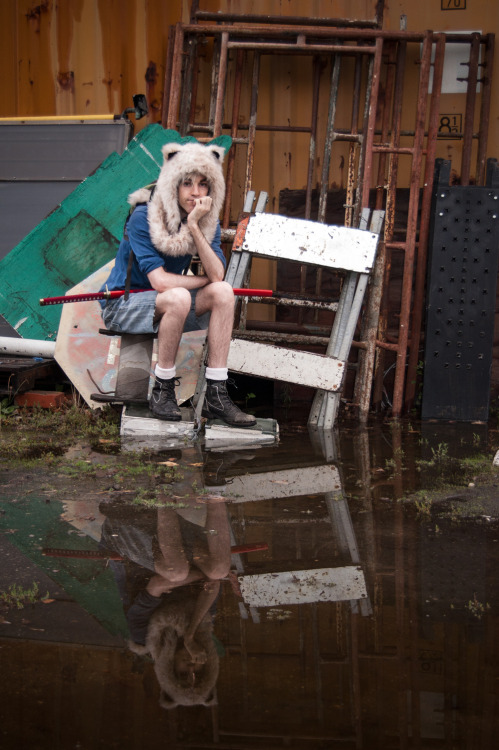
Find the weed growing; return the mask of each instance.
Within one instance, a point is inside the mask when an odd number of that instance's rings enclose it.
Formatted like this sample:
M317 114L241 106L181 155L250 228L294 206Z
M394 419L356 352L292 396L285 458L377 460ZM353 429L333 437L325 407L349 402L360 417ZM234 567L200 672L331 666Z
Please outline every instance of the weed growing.
M44 597L40 597L38 585L35 581L30 588L25 588L15 583L10 585L8 590L0 593L0 601L9 608L14 607L18 609L22 609L29 604L33 604L38 601L49 596L48 591Z
M467 606L466 604L466 609L472 613L474 617L478 619L482 618L486 611L490 610L490 604L486 603L484 604L477 600L476 593L475 593L472 600L469 600Z

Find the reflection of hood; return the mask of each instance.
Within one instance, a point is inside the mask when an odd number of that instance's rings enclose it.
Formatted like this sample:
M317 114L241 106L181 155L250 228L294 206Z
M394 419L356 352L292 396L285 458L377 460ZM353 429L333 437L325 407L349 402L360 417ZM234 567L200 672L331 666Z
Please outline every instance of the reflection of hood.
M210 616L206 615L196 631L195 640L206 650L207 660L203 670L198 673L194 687L186 687L179 683L174 671L174 655L180 640L183 636L192 617L197 596L182 601L168 602L168 598L150 617L145 647L129 641L129 648L137 654L150 654L154 662L154 669L161 689L160 706L169 709L180 705L187 706L199 705L210 706L217 703L214 693L219 670L219 659L212 635L213 629Z
M148 208L148 219L151 238L154 245L162 254L169 256L194 255L196 250L191 234L186 224L182 224L178 196L178 186L185 177L193 173L201 174L206 178L210 186L209 194L212 199L212 208L199 222L199 227L210 244L213 240L225 195L225 185L222 167L225 150L222 146L214 144L203 145L193 140L184 144L177 141L167 143L162 149L164 160L153 195L146 187L136 191L129 196L128 201L132 206L150 200Z

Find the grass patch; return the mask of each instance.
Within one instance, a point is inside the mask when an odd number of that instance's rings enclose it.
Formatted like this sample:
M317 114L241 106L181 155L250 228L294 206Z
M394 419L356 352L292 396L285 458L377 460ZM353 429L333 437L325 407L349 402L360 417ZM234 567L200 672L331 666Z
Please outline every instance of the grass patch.
M189 505L169 498L168 494L163 489L157 488L151 488L147 489L139 489L135 494L131 502L132 505L150 508L170 508L175 510L189 507Z
M44 597L40 597L38 585L35 581L30 588L25 588L17 584L12 584L7 591L0 592L0 601L8 608L14 607L18 609L22 609L29 604L33 604L38 601L49 596L48 591Z
M17 408L7 415L3 414L1 422L2 438L6 437L3 432L13 428L16 432L20 429L35 434L40 433L44 434L49 433L51 437L90 438L119 439L120 413L107 406L98 412L76 401L64 404L59 409L46 409L39 407L29 407Z

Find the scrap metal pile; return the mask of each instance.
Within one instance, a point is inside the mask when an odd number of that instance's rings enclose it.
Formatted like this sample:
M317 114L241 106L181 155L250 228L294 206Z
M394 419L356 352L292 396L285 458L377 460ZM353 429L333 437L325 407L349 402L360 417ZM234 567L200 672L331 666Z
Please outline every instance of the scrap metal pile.
M392 370L389 399L393 417L399 415L414 402L423 323L427 253L437 139L448 134L442 124L440 103L445 52L455 45L465 45L467 61L460 79L464 87L465 106L461 124L451 135L461 143L460 164L452 163L461 184L485 185L494 34L393 31L383 30L383 2L377 2L376 17L371 21L242 15L204 12L193 2L190 24L179 23L171 29L162 116L162 126L209 139L227 132L235 142L228 159L226 200L222 223L226 230L238 222L231 214L231 206L243 206L244 196L252 189L260 134L304 134L308 140L308 168L295 187L306 185L303 195L303 217L326 222L335 150L347 149L345 195L342 222L346 226L359 227L363 208L385 209L385 225L356 346L355 381L351 399L363 421L371 405L378 409L387 391L386 372ZM261 122L261 101L269 95L261 73L264 56L300 57L310 76L311 106L299 110L309 123ZM301 274L296 294L305 293L305 273ZM321 272L317 273L316 292L321 293ZM244 180L235 181L234 174L244 174ZM210 81L208 102L204 83ZM327 74L329 86L320 85ZM316 215L312 203L318 198ZM320 128L321 117L328 125ZM403 207L400 194L407 196Z

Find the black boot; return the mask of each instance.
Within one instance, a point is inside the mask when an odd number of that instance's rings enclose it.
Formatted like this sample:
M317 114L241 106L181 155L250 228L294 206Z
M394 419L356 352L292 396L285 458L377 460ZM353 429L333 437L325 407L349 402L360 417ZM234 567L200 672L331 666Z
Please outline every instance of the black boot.
M171 421L181 421L181 413L176 400L175 391L175 386L178 385L178 378L173 378L165 380L155 376L155 379L150 400L149 407L153 415L159 419Z
M256 419L251 415L243 413L232 401L227 392L227 380L217 381L207 379L207 387L202 412L203 417L214 419L220 419L229 425L243 427L250 427L256 425Z

